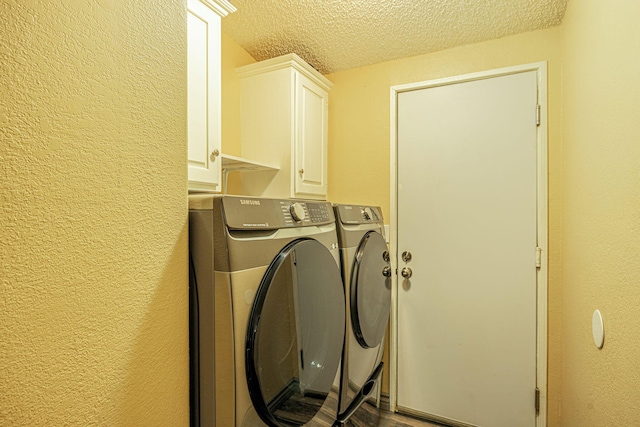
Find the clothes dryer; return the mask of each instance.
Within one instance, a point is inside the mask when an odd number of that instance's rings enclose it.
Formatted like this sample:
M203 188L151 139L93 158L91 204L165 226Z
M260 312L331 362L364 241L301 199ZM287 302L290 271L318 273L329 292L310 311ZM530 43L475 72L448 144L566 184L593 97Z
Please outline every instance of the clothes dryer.
M384 236L384 224L380 207L338 204L334 204L346 301L346 325L345 342L341 367L339 414L335 426L347 425L352 426L376 426L379 418L379 405L383 364L382 359L384 348L383 342L389 318L391 299L391 271L389 254Z
M340 269L334 213L329 202L296 201L227 196L202 196L190 196L190 235L194 237L201 232L210 234L199 239L213 242L213 265L208 266L194 262L195 287L206 288L210 285L200 283L199 276L214 275L213 305L200 306L200 318L213 323L210 334L214 336L213 357L201 361L200 390L204 382L212 382L214 390L209 402L199 401L200 411L206 406L212 415L211 425L219 427L279 427L332 425L337 418L338 390L334 385L342 354L345 326L345 301ZM203 340L203 327L201 323L199 337Z

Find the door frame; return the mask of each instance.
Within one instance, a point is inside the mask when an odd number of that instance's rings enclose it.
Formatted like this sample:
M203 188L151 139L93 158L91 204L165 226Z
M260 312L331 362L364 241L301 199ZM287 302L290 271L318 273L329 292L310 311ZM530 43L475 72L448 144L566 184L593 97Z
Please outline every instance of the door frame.
M540 266L537 271L537 314L536 361L536 381L539 392L539 410L536 416L536 427L545 427L547 416L547 372L548 320L547 299L548 277L548 160L547 93L547 62L539 62L523 65L496 69L444 78L391 86L390 91L390 212L389 242L392 267L397 272L392 277L390 336L389 402L391 411L397 411L398 341L398 283L397 270L398 234L397 211L398 205L397 184L397 97L399 93L516 74L535 71L537 78L537 96L539 108L539 124L537 128L537 245L542 251ZM532 111L532 119L535 117Z

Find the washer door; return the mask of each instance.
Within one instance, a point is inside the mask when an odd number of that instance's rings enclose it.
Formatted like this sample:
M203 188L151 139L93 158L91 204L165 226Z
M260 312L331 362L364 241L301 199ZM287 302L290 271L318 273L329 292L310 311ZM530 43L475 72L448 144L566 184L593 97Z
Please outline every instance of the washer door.
M314 239L299 239L288 244L270 264L259 286L250 315L246 343L246 376L251 400L256 411L262 420L270 427L301 426L311 421L320 409L331 390L341 357L345 330L345 298L340 272L336 261L327 248Z
M359 344L365 348L377 347L381 342L384 336L389 318L391 298L391 277L384 274L385 267L390 267L386 243L381 234L370 230L361 240L356 253L351 278L351 287L350 302L352 329Z

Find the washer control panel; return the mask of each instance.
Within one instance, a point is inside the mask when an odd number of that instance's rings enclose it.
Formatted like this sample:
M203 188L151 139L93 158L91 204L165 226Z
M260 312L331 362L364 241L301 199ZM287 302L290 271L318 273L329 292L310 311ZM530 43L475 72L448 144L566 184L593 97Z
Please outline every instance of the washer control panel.
M286 226L297 226L322 224L332 222L334 219L332 212L331 205L326 202L314 202L292 201L280 201L281 209Z
M307 202L307 206L309 211L310 218L312 223L321 223L333 221L333 212L330 203L317 203Z
M248 229L274 229L329 224L335 223L334 212L330 202L277 199L268 199L232 196L223 196L222 200L226 225L231 229L237 230Z

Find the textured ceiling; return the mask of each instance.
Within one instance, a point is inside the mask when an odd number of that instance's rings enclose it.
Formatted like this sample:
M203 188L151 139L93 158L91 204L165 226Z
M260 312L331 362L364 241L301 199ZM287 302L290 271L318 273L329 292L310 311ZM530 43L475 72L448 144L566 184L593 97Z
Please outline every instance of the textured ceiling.
M559 25L563 17L568 0L231 0L237 11L223 19L223 30L258 61L289 53L295 53L324 74L449 48L456 46Z

